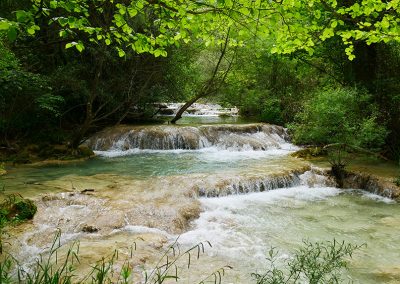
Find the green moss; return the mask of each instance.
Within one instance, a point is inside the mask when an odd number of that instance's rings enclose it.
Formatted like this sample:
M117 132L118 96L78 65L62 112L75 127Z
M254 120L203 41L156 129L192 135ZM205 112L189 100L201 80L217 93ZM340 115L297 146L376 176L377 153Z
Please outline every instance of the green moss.
M0 204L0 220L1 218L0 224L2 228L10 223L32 219L37 211L37 207L32 200L26 199L19 195L9 195L5 201Z
M309 159L309 158L325 156L327 155L327 150L322 148L323 147L310 147L308 148L302 149L290 155L294 156L292 157L300 158Z

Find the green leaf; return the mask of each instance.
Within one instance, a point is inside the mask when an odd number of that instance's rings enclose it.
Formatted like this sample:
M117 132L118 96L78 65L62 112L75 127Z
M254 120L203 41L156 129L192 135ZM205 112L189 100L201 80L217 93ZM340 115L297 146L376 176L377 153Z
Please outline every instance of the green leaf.
M72 43L67 43L65 47L67 49L68 49L76 45L78 43L74 42L70 42Z
M33 35L35 34L35 29L32 27L31 27L27 29L28 34Z
M11 24L8 22L4 20L0 20L0 30L8 30L10 28Z
M7 34L10 41L12 41L16 40L17 36L17 31L15 27L11 27L8 29L8 33Z
M124 50L120 49L119 48L118 53L119 57L124 57L126 55Z
M137 16L135 15L139 12L134 8L128 8L128 12L130 17L132 17Z
M81 52L84 50L84 46L82 42L80 42L75 45L75 46L78 51Z
M59 32L59 36L62 37L67 37L68 34L66 30L62 30Z
M162 51L158 49L157 48L154 52L154 56L157 57L159 57L162 53Z
M61 17L57 19L59 23L62 27L66 26L68 22L68 19L63 17Z
M16 18L18 22L26 22L29 18L29 13L23 10L19 10L15 12L16 14Z

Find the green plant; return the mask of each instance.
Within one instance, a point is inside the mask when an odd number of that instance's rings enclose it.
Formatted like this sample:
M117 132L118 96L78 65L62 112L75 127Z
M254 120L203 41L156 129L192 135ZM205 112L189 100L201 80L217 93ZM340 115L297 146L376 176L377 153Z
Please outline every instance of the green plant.
M394 181L394 183L398 186L400 186L400 176L398 176Z
M23 198L21 195L16 194L12 194L6 196L5 200L0 204L0 254L4 253L3 252L3 236L5 233L4 229L6 226L30 219L32 219L37 210L36 206L31 200Z
M266 272L261 274L257 273L252 273L258 284L307 283L314 284L337 283L341 283L341 271L346 268L348 263L346 258L352 257L354 251L364 246L348 244L344 242L338 242L334 239L333 241L323 242L317 242L313 243L309 241L303 241L303 246L294 252L293 256L289 261L284 268L279 268L277 263L278 259L278 252L275 248L271 248L267 257L270 266Z
M6 196L6 199L0 205L0 218L4 220L9 223L14 222L22 221L32 219L37 211L37 208L33 201L25 198L18 194L11 194Z
M41 255L37 258L30 272L26 272L22 267L18 267L18 283L35 284L48 284L46 283L68 284L73 283L72 280L74 276L75 266L75 262L79 262L78 256L79 248L79 243L74 243L68 250L62 263L58 263L59 259L58 252L61 247L60 239L62 231L58 230L55 236L51 247L47 256Z
M376 107L372 101L371 96L356 89L346 88L339 88L335 89L327 89L316 92L304 105L304 110L297 115L296 122L288 126L293 133L294 142L300 144L314 144L323 145L335 143L342 143L373 150L379 149L383 145L387 132L386 128L378 122Z
M13 283L12 275L11 273L13 266L13 260L11 256L6 256L0 263L0 283L5 284L9 284Z
M118 268L117 262L120 258L118 249L113 251L112 255L104 257L91 266L91 271L83 275L77 275L76 271L77 267L80 263L79 256L79 243L75 242L69 247L66 253L61 253L61 232L59 229L56 233L51 246L48 252L39 255L33 264L29 266L29 270L25 270L11 255L6 255L0 263L0 283L39 284L54 284L89 283L94 284L117 283L125 284L134 283L134 263L130 262L136 249L136 242L130 249L130 256L124 261L122 267ZM182 250L177 239L166 249L153 268L137 275L136 278L144 278L142 283L149 284L161 284L171 279L177 281L179 280L179 273L180 269L177 263L181 260L186 261L187 270L191 268L192 260L194 258L198 259L205 251L206 246L212 246L209 242L199 243L188 249ZM216 270L199 282L199 284L211 283L221 283L222 277L227 269L232 269L229 265ZM11 272L17 270L17 277L13 279Z

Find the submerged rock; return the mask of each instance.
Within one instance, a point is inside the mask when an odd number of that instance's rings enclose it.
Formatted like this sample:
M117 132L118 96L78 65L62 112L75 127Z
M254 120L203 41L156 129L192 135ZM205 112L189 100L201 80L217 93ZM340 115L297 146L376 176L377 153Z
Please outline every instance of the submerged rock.
M82 228L82 232L91 233L95 233L99 231L99 229L93 226L89 225L84 225Z
M92 149L91 150L88 146L84 145L80 145L78 148L79 156L82 157L93 157L95 154Z

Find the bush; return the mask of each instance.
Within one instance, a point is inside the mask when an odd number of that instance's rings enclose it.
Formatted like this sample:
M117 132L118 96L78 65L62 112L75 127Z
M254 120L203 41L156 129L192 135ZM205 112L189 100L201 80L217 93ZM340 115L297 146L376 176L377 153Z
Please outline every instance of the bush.
M253 117L263 122L281 125L283 124L282 111L280 105L280 101L278 98L274 97L266 91L254 90L248 90L244 98L240 107L240 111L242 115L249 117Z
M61 97L53 95L47 77L24 70L21 63L15 55L2 41L0 36L0 134L1 143L8 144L8 140L12 140L18 137L30 136L32 137L36 136L41 132L46 132L46 137L49 137L49 131L45 131L48 127L56 125L57 121L55 119L60 113L60 107L64 101Z
M347 244L344 242L338 242L335 240L327 242L318 242L312 243L308 241L303 241L303 247L296 251L293 257L282 270L276 266L278 253L272 247L267 258L270 266L266 272L262 274L256 273L251 274L257 280L257 284L309 283L311 284L342 283L341 276L342 270L346 268L348 263L345 258L352 257L353 252L362 246Z
M323 145L335 143L343 143L368 149L379 149L384 143L387 132L386 128L382 125L378 123L378 117L375 105L369 95L356 89L344 88L339 88L335 89L327 89L316 92L305 104L303 111L296 116L296 122L290 125L289 128L293 133L293 139L296 144L312 144Z

